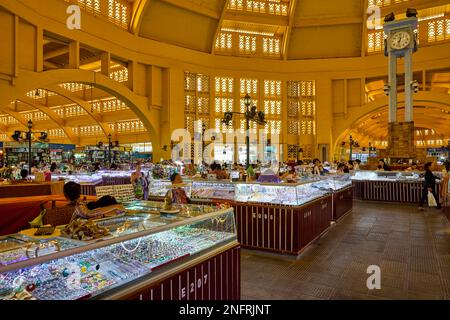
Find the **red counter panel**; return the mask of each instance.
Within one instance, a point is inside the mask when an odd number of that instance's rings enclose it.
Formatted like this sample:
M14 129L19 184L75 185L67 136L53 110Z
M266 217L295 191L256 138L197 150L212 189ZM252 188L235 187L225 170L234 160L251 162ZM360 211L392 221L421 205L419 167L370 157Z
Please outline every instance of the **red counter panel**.
M236 246L177 274L156 284L141 290L126 298L129 300L240 300L240 247Z

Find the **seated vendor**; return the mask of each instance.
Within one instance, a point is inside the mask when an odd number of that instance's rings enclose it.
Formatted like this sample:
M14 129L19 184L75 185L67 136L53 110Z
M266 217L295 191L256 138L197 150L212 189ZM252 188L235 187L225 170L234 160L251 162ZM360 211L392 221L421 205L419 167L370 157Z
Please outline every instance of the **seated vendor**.
M21 169L20 173L21 179L17 180L20 182L27 182L29 181L28 177L29 173L27 169Z
M297 178L297 174L295 170L296 169L292 169L287 172L284 173L281 177L282 180L288 183L292 183L296 182Z
M172 193L171 195L172 203L182 204L186 204L191 202L187 195L184 189L182 188L183 182L181 175L178 173L173 173L170 179L172 183L172 189L168 191Z
M89 210L85 201L80 200L81 192L81 188L80 184L71 181L65 184L63 189L66 199L70 201L69 205L75 206L75 209L71 219L71 221L75 219L82 218L84 219L99 218L106 215L114 215L120 213L116 211L118 211L121 206L115 205L104 207L98 208L93 210Z

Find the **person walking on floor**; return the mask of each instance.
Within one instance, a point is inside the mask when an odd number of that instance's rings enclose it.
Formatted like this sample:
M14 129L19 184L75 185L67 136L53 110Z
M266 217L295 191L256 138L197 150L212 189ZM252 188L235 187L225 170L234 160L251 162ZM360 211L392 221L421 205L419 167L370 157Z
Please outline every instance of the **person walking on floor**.
M436 200L437 205L437 209L441 209L441 206L439 202L439 198L436 194L436 178L431 170L432 162L427 162L424 167L425 171L424 181L422 194L419 205L419 210L422 211L424 210L423 205L425 201L427 201L428 194L430 191Z

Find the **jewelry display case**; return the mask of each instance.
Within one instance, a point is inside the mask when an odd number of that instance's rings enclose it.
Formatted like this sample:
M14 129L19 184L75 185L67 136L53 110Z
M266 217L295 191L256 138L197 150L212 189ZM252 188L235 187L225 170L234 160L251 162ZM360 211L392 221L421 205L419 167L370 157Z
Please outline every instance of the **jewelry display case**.
M150 184L149 185L149 199L163 199L168 191L172 189L172 185L171 181L167 180L151 180ZM185 191L187 196L190 198L191 196L191 189L192 183L188 181L183 183L183 187L182 187Z
M95 187L102 185L103 180L101 175L97 173L91 175L87 174L75 174L52 174L52 180L59 180L64 179L66 183L72 181L81 184L81 195L96 195Z
M93 175L85 174L52 174L52 180L58 180L63 179L67 182L72 181L81 184L91 184L95 185L101 183L102 181L102 175L100 174L91 174Z
M333 222L338 220L347 214L351 212L353 205L353 192L352 181L349 174L344 174L340 175L335 175L324 177L319 177L320 181L312 182L311 187L321 190L326 191L330 191L332 194L333 216Z
M250 183L236 183L236 202L263 203L293 206L299 206L324 196L329 192L313 188L312 185L308 183L300 184L272 184Z
M335 192L342 190L346 188L351 187L352 183L351 177L350 174L345 174L339 175L335 174L337 175L332 175L324 177L323 176L319 176L319 180L317 181L311 182L311 187L326 191Z
M358 171L351 177L354 191L354 198L362 200L381 201L403 203L419 203L423 187L423 173L415 172L385 171ZM436 193L439 194L439 180L436 180ZM433 173L438 177L438 173Z
M221 200L228 200L232 201L235 200L235 184L230 182L206 181L192 181L191 195L192 199L205 200L210 200L214 199Z
M195 285L195 298L209 298L203 295L196 295L205 286L214 287L215 295L230 299L239 299L239 247L236 241L235 223L232 209L219 210L209 207L190 205L179 206L179 214L166 216L159 214L162 208L162 203L134 202L126 205L127 215L97 220L97 224L108 229L109 235L98 241L81 241L65 238L61 236L43 240L14 234L0 239L0 299L36 299L40 300L103 299L163 299L168 293L172 299L183 299L189 295L192 281ZM227 288L210 283L211 276L217 278L222 276L217 269L206 269L204 263L209 264L218 257L226 257L227 265L222 265L220 269L229 281ZM161 289L167 281L175 282L176 291L161 293ZM202 272L195 276L197 268L201 268ZM187 276L188 280L178 283Z
M329 191L313 188L311 183L295 184L271 184L249 183L236 183L236 195L235 210L239 241L243 247L254 249L273 251L284 254L297 255L302 251L313 241L322 235L330 226L332 215L332 197Z
M367 180L372 181L409 181L414 182L423 181L423 176L422 178L419 172L395 171L356 171L351 178L352 180L367 181Z

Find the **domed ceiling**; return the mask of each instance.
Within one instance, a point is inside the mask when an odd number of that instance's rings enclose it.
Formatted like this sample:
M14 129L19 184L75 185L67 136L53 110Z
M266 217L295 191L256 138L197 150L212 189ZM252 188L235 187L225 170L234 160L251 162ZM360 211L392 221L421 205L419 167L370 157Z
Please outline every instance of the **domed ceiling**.
M135 31L139 36L201 52L225 55L244 56L277 59L301 59L358 57L366 54L367 40L365 22L368 16L367 6L373 3L381 6L381 19L388 13L394 11L400 19L405 13L407 6L413 6L419 10L419 17L429 15L430 6L447 11L446 1L388 0L340 0L336 1L326 0L139 0L146 4Z

